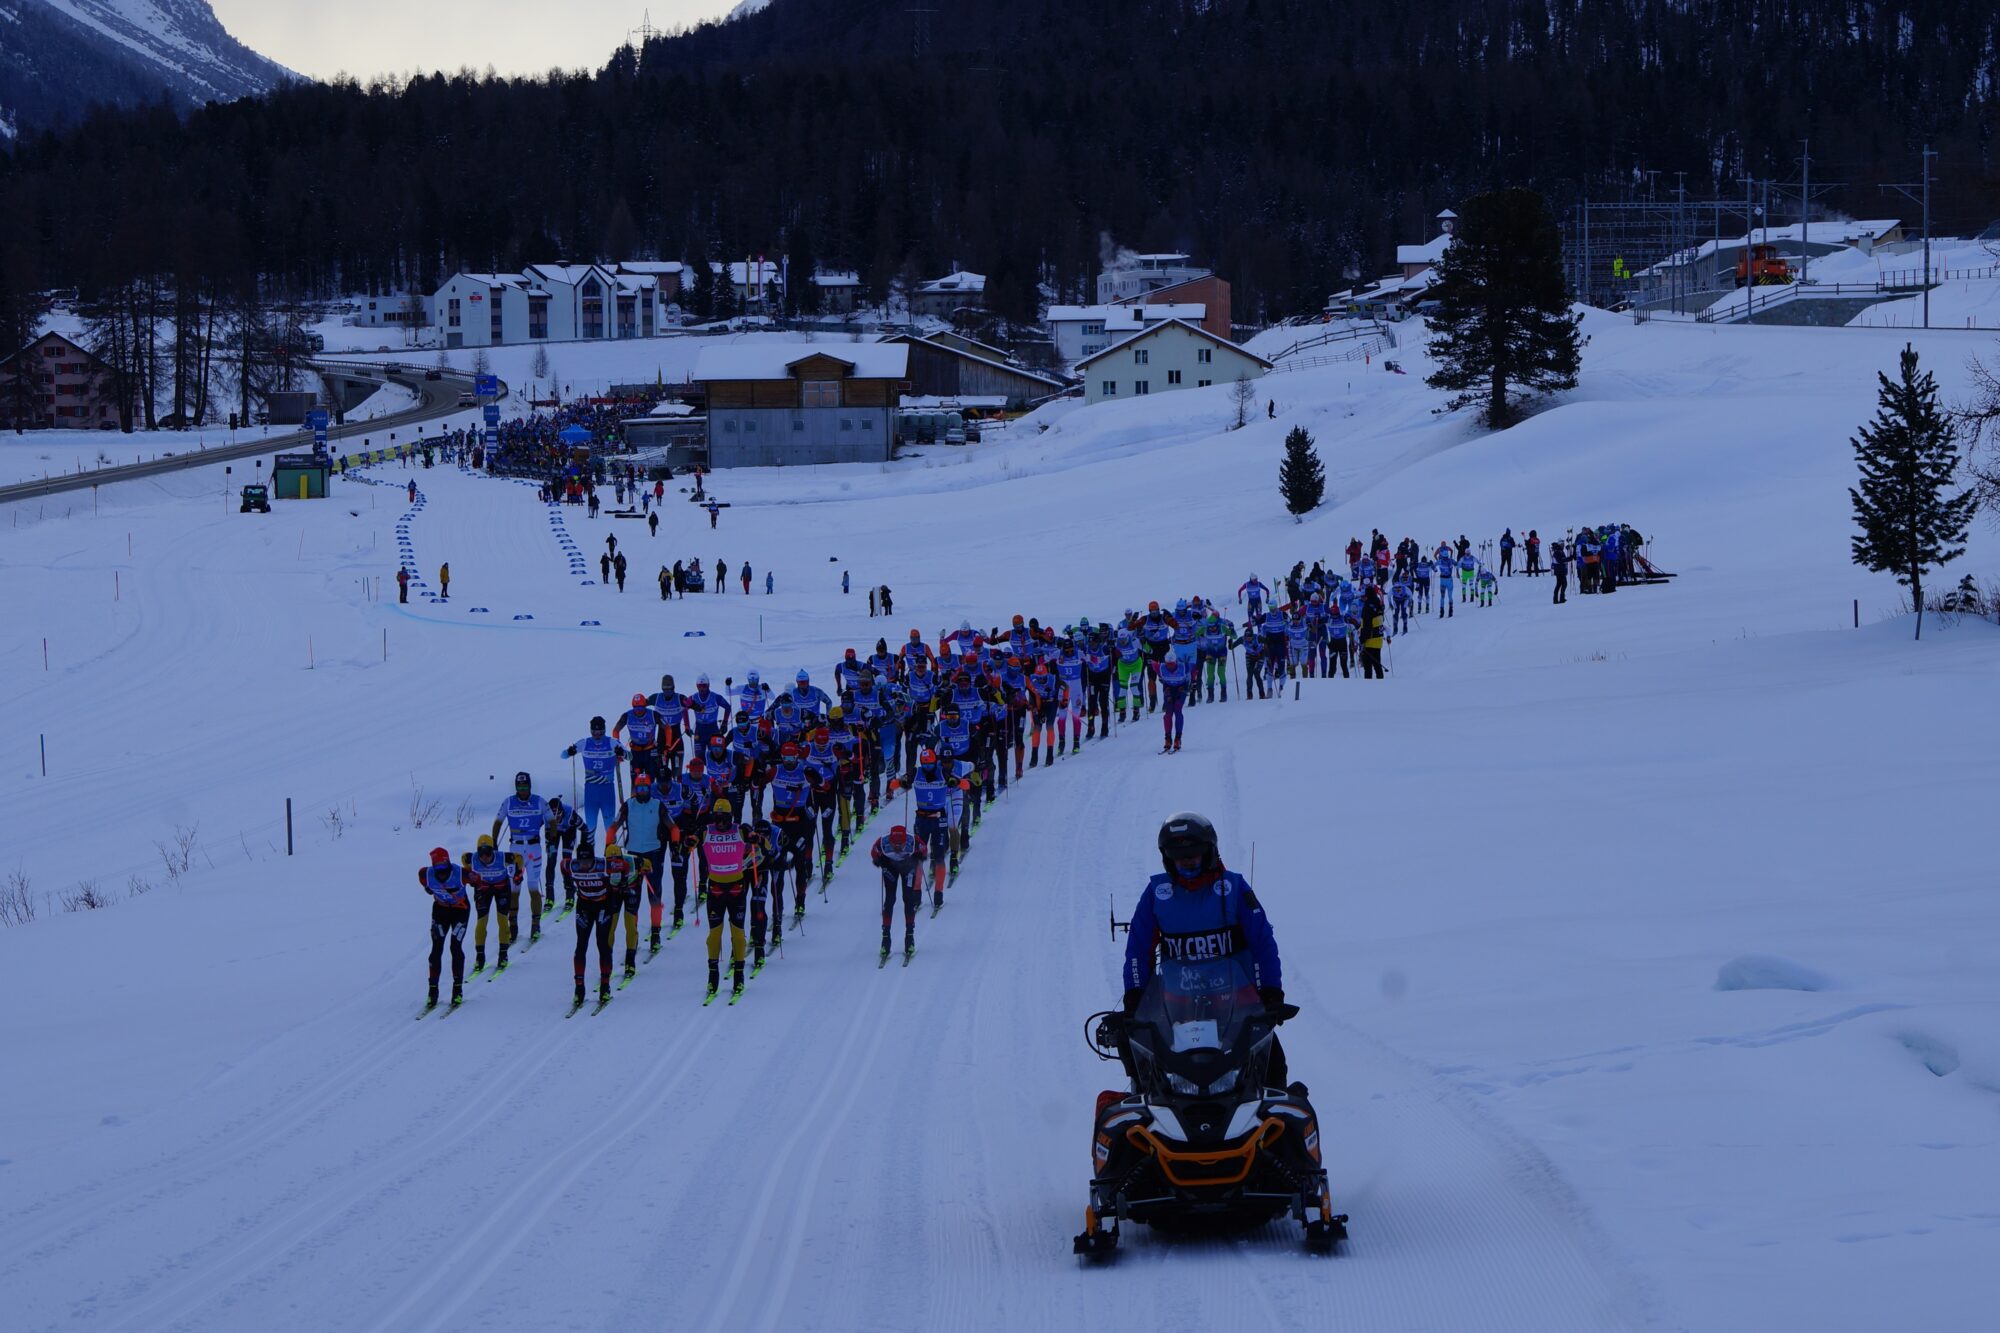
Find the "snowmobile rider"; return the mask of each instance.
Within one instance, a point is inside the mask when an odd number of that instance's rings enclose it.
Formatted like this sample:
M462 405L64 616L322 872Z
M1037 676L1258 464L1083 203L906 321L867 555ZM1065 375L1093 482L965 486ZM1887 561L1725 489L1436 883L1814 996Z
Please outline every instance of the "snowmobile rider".
M1157 835L1164 872L1151 876L1133 913L1127 935L1122 1012L1129 1018L1137 1009L1144 990L1155 974L1156 960L1208 960L1235 956L1252 978L1268 1011L1285 1007L1279 951L1265 912L1246 879L1222 865L1214 826L1200 814L1185 812L1169 816ZM1267 1073L1269 1086L1287 1087L1289 1065L1274 1033ZM1133 1072L1129 1052L1120 1041L1120 1055L1129 1077Z

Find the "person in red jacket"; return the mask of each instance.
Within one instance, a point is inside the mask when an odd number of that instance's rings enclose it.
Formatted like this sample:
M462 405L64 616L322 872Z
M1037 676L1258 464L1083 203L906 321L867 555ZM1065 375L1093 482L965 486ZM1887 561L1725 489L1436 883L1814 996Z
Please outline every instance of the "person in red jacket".
M895 900L899 893L902 899L905 929L903 950L906 962L914 952L914 922L921 897L918 876L925 857L924 845L911 835L904 825L896 824L886 836L876 840L871 849L871 860L882 872L882 923L881 956L885 962L891 950L891 927Z

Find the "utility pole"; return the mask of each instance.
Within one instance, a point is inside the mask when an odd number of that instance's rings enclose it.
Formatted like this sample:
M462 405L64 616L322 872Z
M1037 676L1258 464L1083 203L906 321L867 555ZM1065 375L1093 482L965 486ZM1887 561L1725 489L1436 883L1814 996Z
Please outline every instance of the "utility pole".
M1810 252L1809 247L1809 220L1811 191L1810 172L1810 137L1803 140L1801 206L1801 253L1800 282L1805 283L1809 271Z
M1901 192L1907 199L1921 203L1924 250L1922 313L1923 328L1929 329L1929 314L1932 264L1931 253L1930 190L1932 180L1931 159L1937 155L1926 143L1922 151L1922 178L1919 182L1886 184L1879 188Z

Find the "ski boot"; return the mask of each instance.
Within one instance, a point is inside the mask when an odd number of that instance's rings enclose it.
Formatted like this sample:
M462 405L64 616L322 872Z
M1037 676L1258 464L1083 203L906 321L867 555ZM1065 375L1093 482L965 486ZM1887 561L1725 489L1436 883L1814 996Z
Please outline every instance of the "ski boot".
M462 982L455 980L450 1003L453 1008L459 1007L463 1002L463 991Z
M1073 755L1079 754L1082 747L1082 742L1080 738L1072 741L1071 747L1069 753Z
M906 964L915 951L915 944L913 930L906 925L906 931L903 944L903 953Z
M656 926L651 928L649 939L649 950L656 952L662 947L662 937L660 928Z
M474 963L474 972L483 971L486 965L486 956L484 947L476 949Z
M428 1007L435 1007L439 999L439 989L437 981L432 981L428 988Z
M574 985L573 1001L576 1006L582 1006L586 1000L586 987L582 981L578 980Z
M739 959L732 962L732 1002L740 996L745 988L745 966L743 961Z
M1053 745L1046 747L1047 751L1044 761L1045 766L1052 765L1055 760L1055 751Z
M496 972L505 970L509 963L507 947L503 947L499 952L497 960Z
M599 993L599 1008L609 1003L612 995L612 989L608 974L604 974L601 979Z
M761 970L765 957L763 946L759 943L753 947L753 955L751 961L752 971Z
M719 959L711 958L708 963L707 998L713 1000L719 988Z
M1029 749L1028 756L1027 767L1032 770L1038 766L1039 751L1039 747Z

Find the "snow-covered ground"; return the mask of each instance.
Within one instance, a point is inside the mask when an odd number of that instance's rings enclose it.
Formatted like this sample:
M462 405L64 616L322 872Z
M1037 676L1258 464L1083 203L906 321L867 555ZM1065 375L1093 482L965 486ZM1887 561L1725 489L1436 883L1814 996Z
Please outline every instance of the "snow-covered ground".
M20 433L0 432L0 484L71 475L173 455L183 455L252 439L250 431L231 432L224 426L212 425L194 430L137 432L128 435L114 430L49 430ZM294 432L297 427L255 427L259 435L281 435Z
M0 1292L24 1329L613 1327L961 1329L1092 1326L1426 1329L1949 1328L1986 1322L2000 1085L1991 858L1996 627L1967 621L1912 645L1892 584L1848 564L1849 438L1908 332L1670 326L1593 316L1582 390L1502 437L1438 415L1414 346L1403 377L1363 366L1270 377L1278 417L1229 433L1226 388L1047 410L976 447L930 450L893 464L719 474L720 529L671 495L662 530L546 510L518 483L398 466L264 516L236 515L211 468L104 489L97 510L0 521L14 636L1 645L9 862L52 899L88 880L121 902L0 932ZM1150 722L1021 783L996 806L912 967L876 971L877 887L853 860L737 1009L700 1009L702 933L684 932L603 1015L565 1021L569 937L545 939L452 1018L418 1022L427 912L413 877L429 846L470 847L518 767L567 796L562 747L661 675L828 674L843 647L1022 612L1055 621L1235 586L1381 530L1426 542L1617 520L1638 526L1675 582L1551 606L1547 581L1507 580L1496 607L1423 620L1394 642L1387 683L1306 681L1295 700L1195 708L1184 754L1160 759ZM1076 1269L1092 1094L1116 1080L1083 1049L1081 1021L1119 990L1106 906L1129 912L1166 812L1206 810L1273 915L1299 1017L1284 1039L1324 1118L1336 1201L1355 1218L1343 1257L1309 1261L1287 1231L1172 1243L1137 1232L1108 1272ZM777 592L657 600L651 570L689 556L773 570ZM1275 494L1281 436L1301 423L1319 438L1330 503L1294 525ZM564 375L623 381L689 339L552 354ZM1949 393L1990 339L1915 335ZM624 595L593 583L607 530L636 558ZM398 606L391 581L401 532L426 586ZM1984 528L1958 572L1994 576L2000 551ZM899 614L871 621L861 589L891 584ZM179 830L191 832L190 868L165 872ZM413 787L439 808L412 828ZM453 599L426 595L449 559Z

